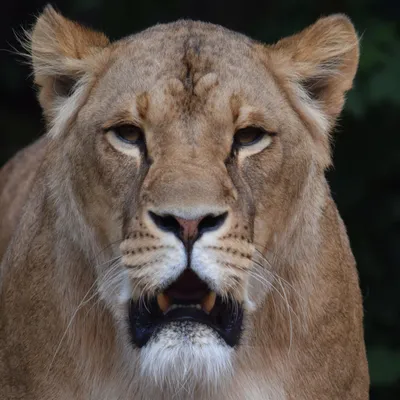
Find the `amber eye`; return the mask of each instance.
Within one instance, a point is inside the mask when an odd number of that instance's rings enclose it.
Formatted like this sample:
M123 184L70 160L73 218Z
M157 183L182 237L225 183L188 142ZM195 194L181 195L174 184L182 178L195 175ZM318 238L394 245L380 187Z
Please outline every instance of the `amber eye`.
M258 127L256 127L250 126L245 128L239 129L236 133L234 137L234 144L239 147L249 146L254 144L258 142L264 137L269 134L263 129Z
M124 142L134 145L137 145L142 143L144 138L144 135L142 130L138 127L134 125L120 125L122 126L117 126L112 129L117 137L119 139Z

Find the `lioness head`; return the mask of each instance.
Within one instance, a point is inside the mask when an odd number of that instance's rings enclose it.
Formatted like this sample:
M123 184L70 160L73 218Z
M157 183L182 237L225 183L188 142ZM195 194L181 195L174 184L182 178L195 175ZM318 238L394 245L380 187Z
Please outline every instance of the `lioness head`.
M144 381L161 386L216 387L233 375L238 352L255 336L268 335L256 329L268 293L282 283L278 279L298 272L287 267L303 263L318 246L318 222L327 189L323 171L330 165L329 133L343 105L345 92L351 87L358 60L357 36L349 20L342 14L324 18L300 33L268 47L241 35L211 24L189 21L160 25L113 43L104 36L65 19L49 7L37 21L31 36L31 50L36 82L40 88L40 101L47 119L53 152L60 157L50 187L60 201L58 213L72 238L90 260L103 258L96 266L96 280L101 298L114 318L116 331L131 362L136 364Z

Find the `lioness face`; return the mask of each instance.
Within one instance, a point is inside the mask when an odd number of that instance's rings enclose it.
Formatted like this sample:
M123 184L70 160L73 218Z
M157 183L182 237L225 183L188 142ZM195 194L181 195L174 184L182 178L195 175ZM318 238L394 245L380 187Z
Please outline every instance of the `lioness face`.
M247 326L251 329L251 312L269 288L271 277L256 271L263 260L256 252L263 252L287 216L278 210L289 210L301 183L306 178L311 156L308 136L272 76L246 38L203 24L181 23L155 29L127 40L115 49L115 54L78 116L74 133L83 143L80 159L85 171L93 171L112 205L110 209L123 239L120 249L126 276L120 291L115 293L122 303L132 343L141 354L141 368L144 375L168 379L172 376L185 376L185 369L206 382L230 373L233 354ZM290 173L282 174L284 162L292 165ZM292 177L295 169L298 177L294 187Z
M256 251L263 252L273 232L279 230L280 216L277 209L293 191L290 175L284 176L279 172L289 156L285 151L294 144L300 148L301 159L297 163L305 176L310 152L304 144L308 140L300 122L289 116L289 106L270 73L252 49L250 41L227 31L203 24L181 23L156 29L129 39L115 49L115 57L103 74L78 116L74 133L83 143L80 158L84 171L93 171L109 198L110 211L123 239L120 248L126 277L114 301L122 302L132 344L141 353L141 367L144 375L162 377L183 376L185 368L201 380L212 381L231 372L232 357L259 296L251 279L252 273L261 262ZM254 271L254 280L266 280Z
M268 291L272 289L283 236L289 237L299 209L300 195L312 202L319 196L311 182L320 178L329 159L327 129L331 118L342 105L332 104L325 114L302 87L293 81L300 73L284 78L284 63L291 59L290 43L283 42L282 48L268 49L243 36L213 25L188 21L159 26L111 45L99 44L98 55L91 60L92 70L87 71L63 106L64 114L70 113L69 125L61 117L53 123L53 136L57 147L71 163L70 175L76 187L85 187L86 191L78 196L88 220L100 232L99 240L106 246L117 241L121 245L113 252L119 263L106 263L98 266L100 293L114 314L127 346L137 353L142 376L162 386L174 382L211 387L231 376L237 352L251 338L254 316L260 308ZM323 96L325 86L317 84L315 95ZM118 275L117 284L110 286L104 277L114 278ZM44 90L41 95L42 105L49 101ZM303 46L312 47L309 42L304 41ZM322 26L314 34L319 37ZM347 83L342 79L343 92Z

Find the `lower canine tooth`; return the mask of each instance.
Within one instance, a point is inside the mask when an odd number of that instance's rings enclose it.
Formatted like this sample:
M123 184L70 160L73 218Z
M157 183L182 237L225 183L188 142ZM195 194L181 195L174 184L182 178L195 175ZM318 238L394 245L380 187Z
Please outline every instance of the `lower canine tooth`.
M216 298L216 294L215 292L211 292L203 299L202 306L203 310L207 312L208 313L210 313L213 308L215 304Z
M170 302L168 296L167 296L163 293L161 293L157 295L157 302L160 309L165 313L168 309L170 305Z

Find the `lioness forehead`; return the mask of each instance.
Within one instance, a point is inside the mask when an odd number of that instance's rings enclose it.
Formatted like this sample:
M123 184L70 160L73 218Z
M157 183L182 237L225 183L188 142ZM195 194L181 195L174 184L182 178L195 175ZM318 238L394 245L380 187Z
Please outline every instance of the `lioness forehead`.
M102 99L102 108L101 117L118 118L123 109L128 112L133 106L137 115L144 117L151 103L152 116L146 115L154 124L158 122L165 124L167 119L175 119L179 116L192 116L207 111L209 121L213 118L212 111L216 111L221 123L229 123L238 118L241 108L250 106L254 118L270 119L269 124L275 124L278 116L276 112L277 106L283 98L272 76L259 56L257 49L257 43L242 35L211 24L192 21L179 21L174 23L156 26L136 35L131 36L114 44L111 59L97 85L100 96L91 96ZM277 127L268 126L273 130ZM265 114L268 109L268 115L258 115Z
M187 88L192 88L201 76L211 71L228 76L233 76L239 72L247 62L256 62L252 49L254 44L249 38L219 26L206 23L191 21L179 21L174 23L156 26L136 35L124 39L116 44L119 57L117 62L120 66L126 61L135 61L131 65L143 78L143 84L165 77L174 77L180 80Z

